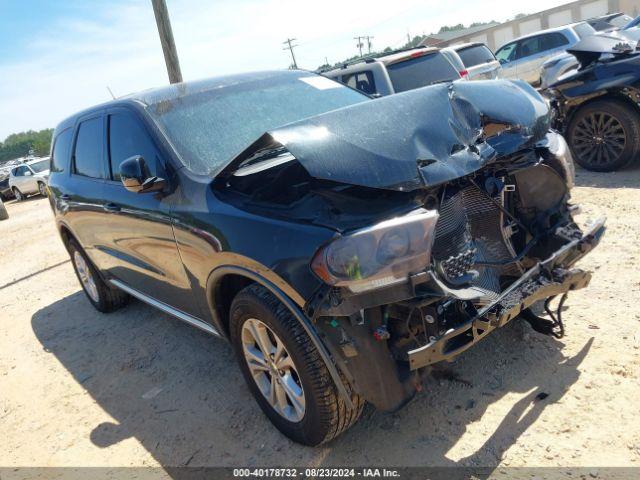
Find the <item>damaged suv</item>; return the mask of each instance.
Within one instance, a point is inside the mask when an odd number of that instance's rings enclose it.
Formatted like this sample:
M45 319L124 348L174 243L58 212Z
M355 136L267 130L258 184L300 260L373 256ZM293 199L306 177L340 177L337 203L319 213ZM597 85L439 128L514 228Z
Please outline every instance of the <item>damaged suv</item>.
M553 310L548 302L589 284L590 274L573 266L597 244L605 228L601 219L582 231L572 220L573 207L568 202L573 179L572 159L563 138L550 130L547 103L527 84L502 80L441 84L374 100L332 80L299 70L248 74L175 85L115 100L72 116L55 129L51 161L50 200L59 230L87 299L102 313L120 308L131 295L232 344L245 379L261 408L278 429L295 441L314 446L335 437L356 422L366 400L381 410L395 410L411 399L432 364L453 358L521 313L540 332L562 335L561 309ZM544 300L550 318L537 317L528 307Z

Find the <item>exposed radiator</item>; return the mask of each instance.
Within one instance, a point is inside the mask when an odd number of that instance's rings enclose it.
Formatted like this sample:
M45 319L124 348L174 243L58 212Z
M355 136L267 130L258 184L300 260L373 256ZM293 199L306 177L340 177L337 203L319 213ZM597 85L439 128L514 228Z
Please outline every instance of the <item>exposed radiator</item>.
M505 266L477 266L474 262L507 262L515 256L505 225L504 214L486 194L474 186L470 186L445 199L440 208L440 215L436 228L436 234L433 251L433 256L440 274L453 285L469 280L468 271L475 270L479 275L469 283L486 290L487 301L495 298L500 292L500 275L519 275L521 266L515 262ZM503 193L493 199L501 205L504 204Z

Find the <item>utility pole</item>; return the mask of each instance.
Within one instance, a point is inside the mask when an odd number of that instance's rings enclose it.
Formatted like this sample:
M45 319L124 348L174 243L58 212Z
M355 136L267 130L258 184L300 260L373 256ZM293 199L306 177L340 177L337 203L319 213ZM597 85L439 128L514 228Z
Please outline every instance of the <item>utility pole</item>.
M151 0L159 34L164 56L170 84L181 83L183 80L180 68L179 61L165 0Z
M295 38L286 38L288 39L282 43L288 45L288 46L283 48L283 50L289 50L291 54L294 69L298 69L297 63L295 57L293 49L295 47L297 47L297 45L292 45L292 42L296 40Z
M362 56L362 50L363 44L361 40L361 39L365 37L359 36L353 38L357 40L357 46L359 49L359 54L361 58Z
M368 35L363 37L367 40L368 52L368 54L371 54L371 47L372 43L371 40L372 38L373 40L374 36L370 36Z
M368 53L371 54L371 47L372 43L371 40L375 37L368 35L361 35L353 38L358 41L357 42L357 46L359 49L359 53L361 58L363 56L362 51L362 50L364 46L363 39L366 40L368 49Z

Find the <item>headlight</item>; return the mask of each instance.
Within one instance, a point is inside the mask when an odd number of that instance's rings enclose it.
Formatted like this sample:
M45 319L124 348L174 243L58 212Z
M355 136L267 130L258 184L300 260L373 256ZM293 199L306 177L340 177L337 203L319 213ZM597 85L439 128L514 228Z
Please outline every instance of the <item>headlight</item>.
M565 177L568 189L572 189L575 184L575 167L571 152L567 143L562 135L551 130L547 135L549 151L559 160L565 172Z
M370 227L339 237L318 250L311 263L312 270L326 283L333 286L344 286L356 293L407 281L409 274L422 271L429 266L435 226L439 215L436 211L420 210L416 213L385 221Z

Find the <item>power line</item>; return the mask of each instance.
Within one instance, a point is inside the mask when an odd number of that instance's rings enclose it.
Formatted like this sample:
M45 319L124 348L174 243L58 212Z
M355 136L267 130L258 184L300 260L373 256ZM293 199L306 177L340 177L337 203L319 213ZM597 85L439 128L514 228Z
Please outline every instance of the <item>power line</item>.
M289 50L291 54L294 69L298 69L293 49L295 47L297 47L297 45L292 45L292 42L296 40L295 38L286 38L288 39L282 43L288 45L287 47L283 48L283 50Z

